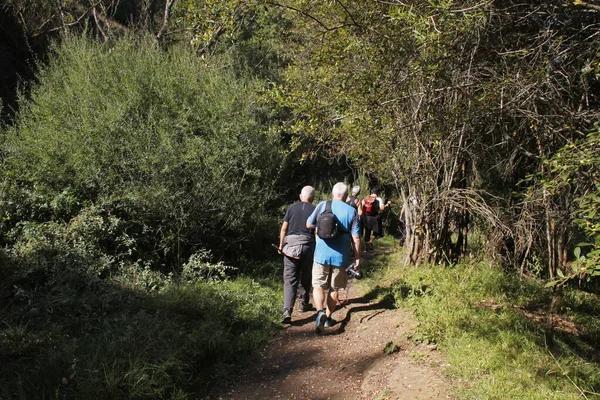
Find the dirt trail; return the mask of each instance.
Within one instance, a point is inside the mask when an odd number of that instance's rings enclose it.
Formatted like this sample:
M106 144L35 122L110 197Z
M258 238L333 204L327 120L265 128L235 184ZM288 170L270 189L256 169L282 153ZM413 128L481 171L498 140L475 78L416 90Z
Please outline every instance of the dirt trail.
M449 399L450 382L442 375L443 357L432 346L416 345L408 339L415 325L412 315L403 309L391 309L389 302L372 303L362 296L351 280L348 302L345 306L335 312L334 317L340 322L320 336L314 333L315 312L294 313L292 324L284 328L259 354L237 378L235 383L214 397L222 400L263 399L360 400L409 399ZM390 341L399 346L399 350L390 354L385 354L384 349Z

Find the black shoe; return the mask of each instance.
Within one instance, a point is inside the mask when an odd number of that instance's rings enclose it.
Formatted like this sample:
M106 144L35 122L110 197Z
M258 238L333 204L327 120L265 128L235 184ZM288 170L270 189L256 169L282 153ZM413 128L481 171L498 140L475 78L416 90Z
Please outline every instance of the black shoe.
M285 324L289 324L293 321L292 320L291 316L292 314L291 310L287 309L284 309L283 313L283 317L281 322Z
M298 308L298 312L302 313L306 312L311 311L311 307L312 308L309 303L304 302L300 302Z

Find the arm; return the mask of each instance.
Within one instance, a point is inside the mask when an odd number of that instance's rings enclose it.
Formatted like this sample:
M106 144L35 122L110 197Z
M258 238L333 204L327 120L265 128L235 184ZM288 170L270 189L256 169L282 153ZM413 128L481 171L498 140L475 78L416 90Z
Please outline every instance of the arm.
M360 236L352 236L352 244L354 249L355 259L355 269L358 269L360 265L361 249L361 241Z
M363 212L362 202L361 199L356 198L355 203L357 206L357 210L358 216L362 216Z
M288 222L286 221L284 221L281 227L280 234L279 248L280 252L282 250L285 237L287 234L288 226Z
M318 207L323 203L319 203L316 207L312 214L309 217L306 222L306 227L309 229L316 228L317 218L320 212L320 208Z
M382 199L379 197L376 199L379 201L380 207L380 212L384 211L386 208L390 206L392 202L390 201L384 204Z

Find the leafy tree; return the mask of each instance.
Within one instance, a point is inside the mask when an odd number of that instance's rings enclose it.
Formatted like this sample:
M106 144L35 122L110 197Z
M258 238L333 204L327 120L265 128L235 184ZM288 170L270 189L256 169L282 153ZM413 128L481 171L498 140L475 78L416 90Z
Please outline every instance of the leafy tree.
M571 228L569 201L551 201L537 183L523 181L528 174L544 177L548 172L542 161L588 130L598 105L592 88L597 87L595 37L591 31L596 10L577 2L566 7L560 2L492 2L454 1L374 3L336 2L288 2L278 5L297 15L293 51L298 53L281 86L273 89L272 97L293 115L287 129L297 137L296 142L309 157L317 149L329 149L331 156L348 155L352 161L396 184L407 210L409 262L454 260L466 251L468 233L474 221L487 230L490 241L515 266L536 255L546 261L548 276L563 267Z
M563 284L574 278L582 279L586 276L600 276L600 216L597 212L600 208L600 186L598 181L600 161L600 131L596 128L583 139L566 145L544 163L548 172L541 181L551 199L568 197L573 199L570 209L571 212L569 216L583 231L585 240L590 240L577 245L574 250L575 261L571 269L557 270L557 278L551 284Z

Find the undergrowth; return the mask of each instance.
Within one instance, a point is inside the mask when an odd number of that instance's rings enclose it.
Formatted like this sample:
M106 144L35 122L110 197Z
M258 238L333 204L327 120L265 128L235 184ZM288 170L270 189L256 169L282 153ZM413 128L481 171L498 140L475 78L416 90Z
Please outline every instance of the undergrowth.
M3 287L5 304L0 311L0 399L169 399L202 398L208 395L216 383L226 380L245 358L269 338L279 326L275 318L277 306L280 302L280 292L272 282L262 282L241 276L234 280L220 279L180 282L154 275L151 280L162 284L149 286L144 279L131 280L132 271L129 276L86 282L63 282L58 286L29 286L14 280L11 288ZM3 272L10 273L8 268L2 266ZM138 271L138 276L144 276L144 271Z
M401 252L378 255L365 269L368 277L363 283L367 289L382 296L392 294L398 305L412 309L419 322L418 332L413 336L435 344L448 356L447 374L457 382L456 395L461 399L565 399L600 398L600 358L598 351L600 347L600 307L599 296L577 290L567 290L558 306L559 311L555 314L548 313L553 294L540 281L532 280L523 281L509 276L499 268L486 262L476 261L445 267L440 265L408 267L401 264Z

